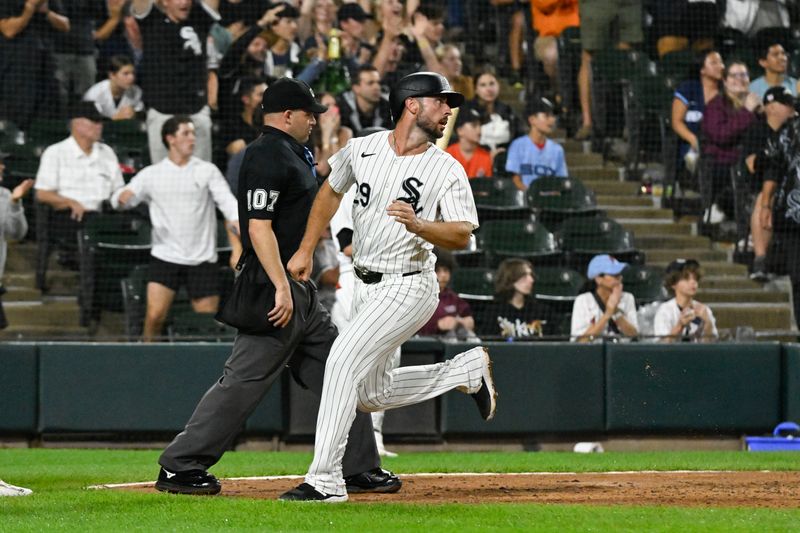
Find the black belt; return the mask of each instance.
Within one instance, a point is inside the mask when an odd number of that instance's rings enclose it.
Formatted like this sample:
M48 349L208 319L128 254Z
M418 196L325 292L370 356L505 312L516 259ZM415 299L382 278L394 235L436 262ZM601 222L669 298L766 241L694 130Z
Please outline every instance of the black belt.
M379 272L374 272L364 268L359 267L354 265L353 267L355 274L360 280L366 284L372 284L380 282L383 278L384 274ZM400 276L405 277L415 275L421 273L421 271L413 271L413 272L404 273Z

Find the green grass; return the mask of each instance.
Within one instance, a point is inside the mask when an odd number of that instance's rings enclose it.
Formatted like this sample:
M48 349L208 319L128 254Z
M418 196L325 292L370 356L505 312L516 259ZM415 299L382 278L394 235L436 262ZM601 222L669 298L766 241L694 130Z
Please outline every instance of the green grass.
M205 498L85 490L86 485L151 480L156 476L158 451L0 449L0 478L35 490L30 498L0 498L0 531L40 531L44 529L84 530L227 530L344 531L472 531L477 530L564 531L796 531L800 510L718 509L622 506L606 507L524 504L488 505L420 505L400 504L288 505L282 502L219 497ZM545 471L671 470L800 470L797 454L786 453L759 454L740 452L684 452L676 453L612 453L588 455L565 453L407 453L384 464L399 473L447 471L500 472ZM311 458L309 453L236 452L227 454L212 471L220 477L267 475L303 473Z

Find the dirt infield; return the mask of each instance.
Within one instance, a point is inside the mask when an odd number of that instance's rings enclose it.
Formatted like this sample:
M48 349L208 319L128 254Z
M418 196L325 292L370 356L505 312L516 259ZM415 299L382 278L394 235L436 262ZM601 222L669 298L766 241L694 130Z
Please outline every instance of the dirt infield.
M739 507L794 508L800 507L800 472L688 472L559 473L503 474L428 474L402 475L403 487L399 493L388 495L362 494L351 495L351 502L410 503L442 504L447 503L541 503L607 505L657 505L699 507ZM239 479L224 480L221 496L272 499L299 483L301 478L293 477ZM144 492L156 492L151 484L133 484L125 486L107 486L106 488Z

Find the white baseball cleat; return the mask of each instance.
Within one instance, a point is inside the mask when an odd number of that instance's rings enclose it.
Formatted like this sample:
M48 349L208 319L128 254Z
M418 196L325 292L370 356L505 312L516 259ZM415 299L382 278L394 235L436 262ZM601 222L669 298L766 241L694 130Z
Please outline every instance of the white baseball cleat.
M0 496L26 496L32 494L32 490L25 488L12 485L0 480Z

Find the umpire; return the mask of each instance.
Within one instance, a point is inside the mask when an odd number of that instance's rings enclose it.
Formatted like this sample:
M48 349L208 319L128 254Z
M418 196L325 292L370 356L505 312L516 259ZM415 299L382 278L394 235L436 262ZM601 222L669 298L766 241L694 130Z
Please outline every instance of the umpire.
M155 488L162 491L189 494L216 494L222 489L219 481L207 471L231 446L239 430L287 365L298 382L320 395L326 360L337 331L318 299L313 285L288 279L285 269L286 263L298 249L318 186L312 153L301 143L306 142L316 121L315 113L323 113L327 108L317 102L310 87L297 79L282 78L270 86L263 94L264 127L262 135L247 147L242 164L237 195L243 250L232 295L222 307L219 318L240 328L221 378L205 393L185 428L164 451L159 460L161 468ZM349 492L397 492L402 484L394 474L381 469L370 414L359 412L349 436L343 464ZM243 317L256 317L257 325Z

